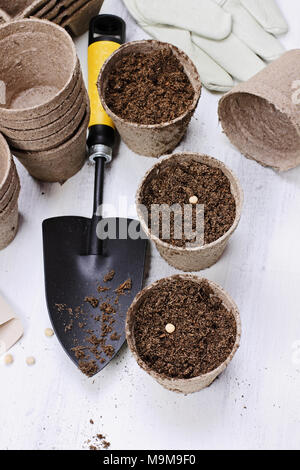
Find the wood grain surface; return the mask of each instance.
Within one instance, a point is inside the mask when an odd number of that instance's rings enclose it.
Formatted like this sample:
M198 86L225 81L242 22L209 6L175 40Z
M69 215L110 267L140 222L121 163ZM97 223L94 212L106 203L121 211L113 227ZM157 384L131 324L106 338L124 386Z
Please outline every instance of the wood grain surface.
M205 391L186 397L166 391L139 368L126 347L122 349L117 359L93 380L83 377L64 353L56 338L47 338L43 332L50 324L45 303L44 290L41 223L44 218L60 215L76 215L91 216L94 169L87 163L82 171L62 186L58 184L42 184L32 179L18 163L22 187L20 202L21 222L17 237L9 247L0 253L0 292L12 305L24 324L25 336L12 350L14 365L6 367L2 357L0 367L0 449L86 449L88 440L97 433L103 433L111 443L111 449L296 449L300 447L300 237L300 168L281 174L276 173L242 157L222 133L217 116L217 106L220 96L205 90L185 138L178 149L206 153L223 161L238 175L245 194L244 210L240 225L222 259L213 267L201 273L226 289L239 306L243 327L241 347L228 370ZM107 170L105 188L105 202L112 204L127 200L132 207L136 189L145 172L154 163L154 159L136 156L121 142L113 162ZM279 1L290 26L290 33L281 39L287 49L300 47L299 15L300 5L297 0ZM102 12L117 14L126 19L128 30L127 41L147 37L128 14L121 0L105 0ZM163 261L152 246L150 268L145 284L176 272ZM86 79L87 34L75 41ZM29 355L36 358L35 366L27 367L25 360ZM125 215L121 206L117 211L118 215Z

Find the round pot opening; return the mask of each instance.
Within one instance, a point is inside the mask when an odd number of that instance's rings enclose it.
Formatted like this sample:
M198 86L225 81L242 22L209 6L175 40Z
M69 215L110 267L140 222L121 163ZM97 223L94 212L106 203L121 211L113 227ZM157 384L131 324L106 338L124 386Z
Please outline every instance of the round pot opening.
M77 60L75 48L69 35L61 28L53 24L37 20L20 20L0 26L0 77L3 95L2 108L10 110L24 110L34 108L49 102L69 84L72 79L76 66Z
M166 156L157 163L147 172L138 189L136 197L137 212L144 231L157 245L170 250L185 252L193 252L201 250L205 250L217 244L227 238L236 228L240 219L243 201L243 195L242 190L237 179L229 169L220 161L212 157L205 155L193 153L183 153ZM156 180L160 174L169 169L174 170L181 164L192 164L197 163L205 165L208 167L219 169L225 177L229 185L230 192L235 204L235 214L229 227L220 237L209 243L203 243L198 246L189 245L183 246L175 245L162 239L152 232L149 226L148 221L145 217L144 209L145 193L151 182ZM189 204L189 196L187 196L186 203ZM149 216L147 212L146 217Z
M250 93L242 92L236 92L224 97L220 102L219 113L223 128L226 134L234 145L246 156L256 160L264 165L280 169L286 165L282 162L299 162L300 146L300 136L289 115L282 112L273 104L268 101L268 100Z
M186 393L191 393L202 389L209 385L227 366L232 359L240 344L241 326L239 313L235 304L228 294L219 286L208 280L189 275L176 275L158 281L146 288L136 297L127 313L126 330L128 345L138 364L164 387L177 392ZM185 308L185 300L180 298L182 286L188 286L189 291L193 292L188 309L190 313L186 315L186 320L180 319L181 309ZM166 291L171 284L176 291L169 299ZM201 336L203 331L210 343L201 344ZM154 317L151 317L151 310L155 303ZM205 315L210 315L203 324L201 322ZM208 304L200 307L200 299ZM216 311L210 311L211 305L215 305ZM203 317L197 316L201 309ZM159 299L155 297L161 292ZM204 324L208 327L205 331ZM144 312L145 306L148 311Z
M140 128L149 128L153 129L176 123L181 120L195 109L201 94L201 84L199 75L194 65L183 51L172 45L154 40L145 40L141 41L136 41L128 43L122 46L107 60L102 69L101 78L99 81L100 94L103 102L113 119L120 120L125 123ZM123 61L125 57L129 57L136 53L146 54L147 55L152 53L155 51L167 51L178 60L194 91L194 97L191 103L188 104L184 112L174 118L164 122L149 124L135 122L117 115L107 103L108 84L111 73L120 68L119 64Z

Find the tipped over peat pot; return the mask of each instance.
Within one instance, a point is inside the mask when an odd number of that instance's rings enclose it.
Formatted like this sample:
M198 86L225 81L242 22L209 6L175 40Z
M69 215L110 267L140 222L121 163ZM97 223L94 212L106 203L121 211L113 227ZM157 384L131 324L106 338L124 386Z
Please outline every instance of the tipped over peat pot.
M136 198L137 213L143 230L155 244L161 256L172 266L180 270L190 272L203 270L215 264L222 255L230 238L236 229L241 216L243 201L243 192L237 178L225 164L215 158L196 153L179 153L164 157L151 168L145 175L137 191ZM195 196L198 204L194 205L193 211L197 211L197 205L203 205L204 215L204 239L199 243L189 243L182 237L179 241L173 238L165 239L160 232L154 231L151 224L152 220L150 216L152 204L166 204L170 207L175 204L185 205L190 203ZM175 232L175 215L172 223L171 219L170 233Z
M18 201L20 190L20 182L12 156L8 144L4 138L0 133L0 250L8 246L11 241L15 238L18 227Z
M219 103L219 118L225 133L233 145L246 157L255 160L264 166L268 166L280 171L285 171L300 165L300 129L299 106L300 49L287 52L245 83L240 83L228 93L222 97Z
M137 295L127 313L126 326L126 334L129 347L139 366L164 387L169 390L186 394L196 392L210 385L227 367L239 347L241 334L241 324L238 308L228 294L218 285L205 279L190 275L176 275L171 277L162 279L147 287Z
M48 21L35 19L27 19L8 23L0 27L0 78L5 95L5 99L0 107L0 129L7 140L12 152L28 170L31 175L43 181L54 182L63 182L80 170L86 158L86 144L81 138L77 139L78 147L75 153L73 143L78 135L87 130L89 113L89 102L74 44L68 33L62 28ZM51 173L48 172L49 163L49 153L56 156L61 155L56 171L51 160ZM65 153L60 152L62 145Z
M113 121L121 137L130 149L140 155L154 157L158 157L171 151L179 144L186 132L187 128L197 106L201 93L201 82L196 67L186 54L173 45L153 40L144 40L127 43L114 52L102 67L98 83L99 95L104 108Z

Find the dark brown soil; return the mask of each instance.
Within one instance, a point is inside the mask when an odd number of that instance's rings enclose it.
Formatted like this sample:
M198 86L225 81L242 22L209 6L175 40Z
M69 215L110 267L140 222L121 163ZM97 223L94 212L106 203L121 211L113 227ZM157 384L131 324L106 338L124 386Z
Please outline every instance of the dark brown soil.
M177 378L191 378L210 372L219 366L229 355L233 348L236 338L236 323L233 313L227 310L220 299L216 297L208 282L204 281L200 284L176 277L170 280L166 280L152 290L150 295L145 298L139 307L135 317L134 332L137 350L144 362L153 370L168 377ZM175 325L175 330L172 334L167 333L165 328L168 323Z
M106 283L110 281L114 278L115 274L115 270L112 270L110 271L104 276L103 281Z
M87 443L89 444L89 450L96 451L104 450L108 449L111 445L110 442L107 441L105 436L104 435L99 433L99 434L96 435L91 438L93 439L89 439ZM90 420L90 424L94 424L93 420Z
M99 302L100 301L96 298L92 296L88 297L85 297L84 301L90 303L90 305L94 308L96 308L98 306Z
M109 77L107 89L105 93L107 104L114 113L124 119L133 122L143 124L156 124L170 121L182 115L193 101L195 92L180 62L170 50L154 51L148 53L133 53L124 57Z
M67 321L64 321L65 332L72 335L72 341L74 345L71 349L77 359L80 370L89 377L95 375L99 370L98 365L106 363L115 353L115 342L119 340L122 336L115 329L116 316L119 308L119 297L130 292L132 285L131 279L128 279L123 282L114 290L109 284L113 279L116 274L114 270L110 270L103 278L103 282L107 283L109 287L104 287L99 284L95 286L96 292L96 296L87 296L83 299L84 304L73 309L62 303L55 305L59 314L67 316ZM79 342L76 333L78 327L86 333L86 337ZM92 325L90 318L94 321L94 326L88 329L87 324ZM109 292L111 292L111 296L109 298ZM114 346L110 343L113 342Z
M115 292L120 295L124 295L125 293L125 291L130 291L132 287L132 281L131 279L127 279L126 281L119 285Z
M236 207L235 200L231 192L230 183L228 179L221 170L195 161L178 163L173 166L170 165L162 169L153 179L148 182L143 191L141 203L147 207L149 216L149 229L151 229L151 223L153 222L152 230L156 229L155 222L151 216L151 204L166 204L171 207L174 204L180 204L182 209L185 204L189 204L190 197L195 196L198 198L198 208L201 203L204 207L204 243L208 244L213 242L225 234L230 228L235 220L236 212ZM159 236L162 240L175 246L185 246L186 244L195 241L189 235L184 233L184 224L182 221L182 239L177 239L174 234L175 223L174 222L174 213L171 213L170 234L170 239L164 239L162 235L162 218L160 215L160 221ZM196 222L197 210L196 205L192 205L193 215L193 230L196 230Z
M85 360L80 360L79 363L79 367L82 373L83 373L89 377L90 377L97 373L99 369L98 368L97 363L93 360L83 361Z

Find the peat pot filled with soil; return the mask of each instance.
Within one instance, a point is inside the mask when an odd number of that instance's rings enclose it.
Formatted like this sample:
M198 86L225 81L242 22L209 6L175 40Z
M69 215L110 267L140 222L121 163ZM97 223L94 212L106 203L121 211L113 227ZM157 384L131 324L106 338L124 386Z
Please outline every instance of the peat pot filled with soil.
M208 268L218 261L224 251L229 239L237 227L240 219L243 201L243 193L237 178L223 163L212 157L195 153L182 153L168 156L162 159L147 172L138 189L136 197L137 213L144 231L155 244L160 254L170 265L187 272L196 271Z
M173 45L152 40L130 42L120 47L104 64L99 77L98 87L101 100L106 111L114 122L122 138L129 148L138 154L146 156L157 157L170 152L177 146L185 134L189 123L197 105L201 94L201 84L199 75L195 66L186 54Z
M240 344L241 326L239 313L236 305L226 292L220 287L214 283L205 279L190 275L177 275L162 279L149 286L137 295L127 313L126 332L129 348L140 366L163 386L170 390L187 394L198 391L210 385L227 366L232 359Z

